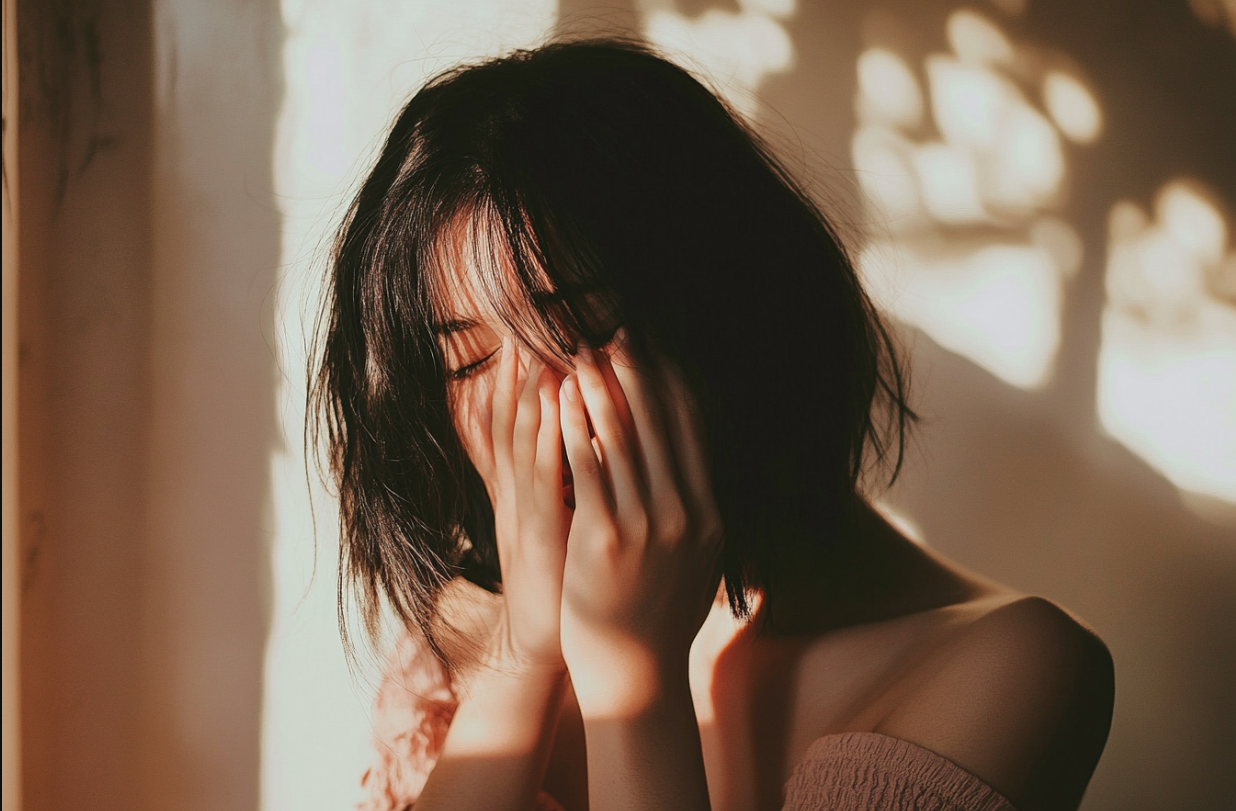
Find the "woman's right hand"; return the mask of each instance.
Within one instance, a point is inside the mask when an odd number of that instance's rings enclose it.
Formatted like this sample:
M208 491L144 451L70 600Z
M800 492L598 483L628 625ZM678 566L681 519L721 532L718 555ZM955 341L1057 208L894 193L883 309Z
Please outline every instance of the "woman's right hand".
M530 808L542 785L567 684L559 637L562 579L570 514L563 502L562 467L557 378L508 339L504 340L491 399L492 446L472 450L494 505L503 595L480 667L469 674L440 756L416 804L416 809L482 809L500 811Z
M503 340L492 405L493 480L491 494L495 509L497 544L503 584L504 608L488 652L491 665L504 670L565 673L560 641L560 610L567 535L572 517L563 500L561 433L557 377L530 354L520 350L516 341L509 337Z

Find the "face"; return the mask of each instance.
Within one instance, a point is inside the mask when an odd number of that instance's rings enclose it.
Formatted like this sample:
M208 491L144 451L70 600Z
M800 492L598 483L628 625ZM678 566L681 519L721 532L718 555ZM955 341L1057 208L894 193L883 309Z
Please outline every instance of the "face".
M492 432L492 395L502 342L508 336L514 343L518 338L492 307L483 289L481 263L470 246L478 243L465 238L466 242L455 245L442 265L445 283L441 303L442 316L437 331L447 373L447 385L455 426L464 447L490 493L494 492L494 470ZM525 380L533 353L525 347L521 357L520 380ZM570 370L566 365L548 370L558 384Z

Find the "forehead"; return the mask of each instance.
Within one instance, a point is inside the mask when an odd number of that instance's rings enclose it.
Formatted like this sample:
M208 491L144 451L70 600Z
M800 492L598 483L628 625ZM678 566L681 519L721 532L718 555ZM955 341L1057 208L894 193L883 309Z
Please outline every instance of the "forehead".
M517 281L508 249L476 216L460 215L441 233L435 245L427 276L435 319L441 324L457 320L490 321L499 318L494 303L506 297L501 294Z
M581 335L594 342L601 333L610 333L618 311L611 292L595 284L583 284L559 280L526 251L519 253L524 272L517 268L517 258L497 217L473 211L460 213L438 236L425 277L437 334L450 335L478 326L511 331L520 341L545 358L564 359Z

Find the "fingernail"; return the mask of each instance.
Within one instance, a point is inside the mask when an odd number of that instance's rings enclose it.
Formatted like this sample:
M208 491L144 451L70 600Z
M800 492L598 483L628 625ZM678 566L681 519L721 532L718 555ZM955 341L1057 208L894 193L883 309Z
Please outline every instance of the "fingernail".
M579 398L579 389L574 375L568 375L563 382L563 390L568 401L577 402Z

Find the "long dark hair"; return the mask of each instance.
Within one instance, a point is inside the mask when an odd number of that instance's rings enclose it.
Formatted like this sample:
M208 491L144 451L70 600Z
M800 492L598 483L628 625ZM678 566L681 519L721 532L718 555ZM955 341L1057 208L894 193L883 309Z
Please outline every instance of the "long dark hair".
M402 622L421 632L441 658L433 621L442 586L459 574L489 591L501 591L492 506L453 426L444 359L434 325L441 312L444 242L465 221L505 256L506 272L491 272L482 287L511 329L551 363L568 362L579 340L601 347L624 324L639 355L654 350L680 366L700 407L724 529L723 576L735 615L749 615L748 588L773 598L785 552L834 543L868 464L885 463L896 476L912 414L891 336L859 284L852 262L827 219L756 134L692 75L635 43L591 41L551 45L440 74L404 107L340 229L333 257L322 339L311 376L311 441L324 431L331 472L339 489L343 538L339 575L341 622L349 593L356 598L370 632L375 631L383 598Z

